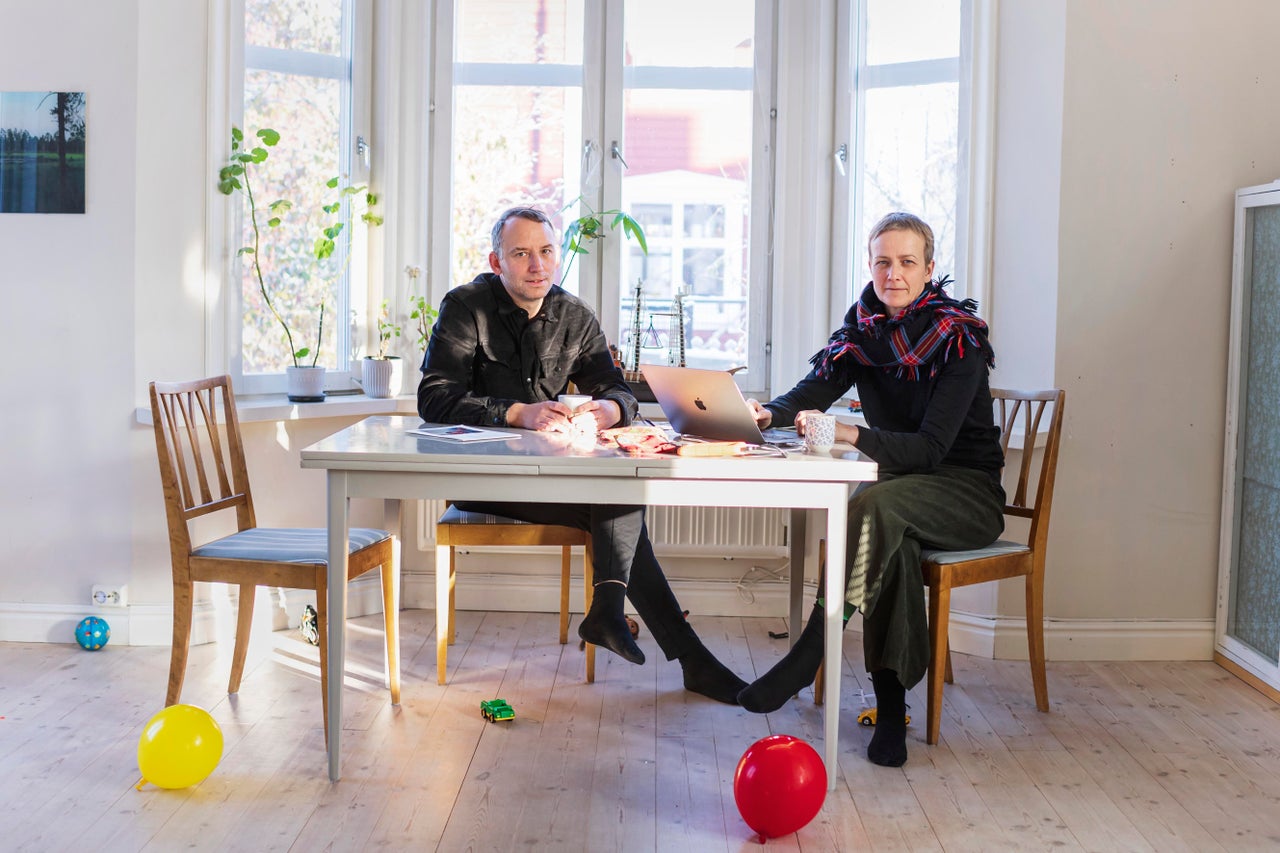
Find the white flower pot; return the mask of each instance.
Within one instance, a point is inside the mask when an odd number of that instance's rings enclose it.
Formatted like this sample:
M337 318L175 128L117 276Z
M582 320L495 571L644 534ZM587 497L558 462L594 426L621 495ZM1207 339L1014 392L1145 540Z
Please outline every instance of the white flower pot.
M287 388L287 394L289 402L321 402L325 401L324 390L324 380L325 368L321 366L290 366L286 368Z
M394 355L383 358L366 357L362 362L362 385L365 395L372 398L390 398L393 394L393 389L399 390L401 382L402 360Z

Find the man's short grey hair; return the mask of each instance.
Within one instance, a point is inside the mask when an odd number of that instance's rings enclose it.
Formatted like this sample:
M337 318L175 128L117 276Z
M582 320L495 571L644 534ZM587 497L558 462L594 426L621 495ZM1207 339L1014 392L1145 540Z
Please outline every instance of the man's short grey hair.
M499 216L491 231L492 251L496 254L501 255L501 240L504 227L507 221L513 218L519 218L541 223L551 227L553 235L555 231L555 227L546 213L539 209L525 206L520 206L507 209Z

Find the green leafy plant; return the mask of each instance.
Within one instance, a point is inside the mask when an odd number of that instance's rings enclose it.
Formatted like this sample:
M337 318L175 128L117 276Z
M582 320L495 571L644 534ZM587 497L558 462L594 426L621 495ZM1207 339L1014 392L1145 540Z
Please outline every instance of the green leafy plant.
M581 201L588 212L569 222L564 231L560 256L569 258L564 264L560 285L565 281L577 255L589 253L589 245L621 227L625 238L635 238L642 252L647 256L648 252L646 239L643 228L637 220L623 210L592 211L580 195L564 207L561 213Z
M377 321L378 339L378 355L372 357L380 359L386 359L388 346L393 338L399 338L402 332L401 327L393 322L389 316L389 304L387 300L383 300Z
M253 182L270 156L269 150L279 144L282 135L270 128L259 129L249 143L239 128L231 127L231 151L226 164L219 169L217 188L224 195L244 194L247 202L251 235L249 244L237 250L237 257L248 257L252 274L267 308L281 327L295 367L303 366L301 361L311 355L310 366L317 365L322 341L326 306L323 299L319 305L315 348L296 345L293 331L277 306L266 283L261 260L264 230L278 229L295 205L289 199L279 199L260 208ZM333 177L324 185L335 192L335 200L320 207L323 218L310 255L319 263L331 258L338 246L338 239L354 217L352 206L344 204L349 198L362 198L364 207L358 218L368 226L381 225L384 219L373 211L379 199L364 186L343 185L339 177ZM344 274L351 257L348 252L340 275Z
M410 318L416 321L417 341L419 351L424 353L430 338L434 323L438 317L438 311L429 305L425 296L415 296L410 298L410 303L412 307Z

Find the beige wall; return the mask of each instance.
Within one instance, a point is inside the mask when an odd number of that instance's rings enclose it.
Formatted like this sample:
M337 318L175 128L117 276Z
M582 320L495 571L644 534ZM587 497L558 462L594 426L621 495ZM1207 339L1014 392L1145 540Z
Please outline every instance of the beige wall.
M1271 37L1280 27L1280 4L1265 2L1123 2L1073 0L1067 4L1055 372L1069 394L1067 433L1062 452L1049 589L1053 615L1070 618L1206 619L1214 613L1219 521L1231 254L1233 190L1280 177L1280 62Z

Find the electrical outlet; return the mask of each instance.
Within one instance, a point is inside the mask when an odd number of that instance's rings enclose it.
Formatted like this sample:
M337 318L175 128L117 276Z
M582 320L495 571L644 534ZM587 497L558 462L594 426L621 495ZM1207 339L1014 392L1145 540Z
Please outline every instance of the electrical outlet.
M91 599L93 603L102 606L118 606L122 607L127 605L127 585L93 585Z

